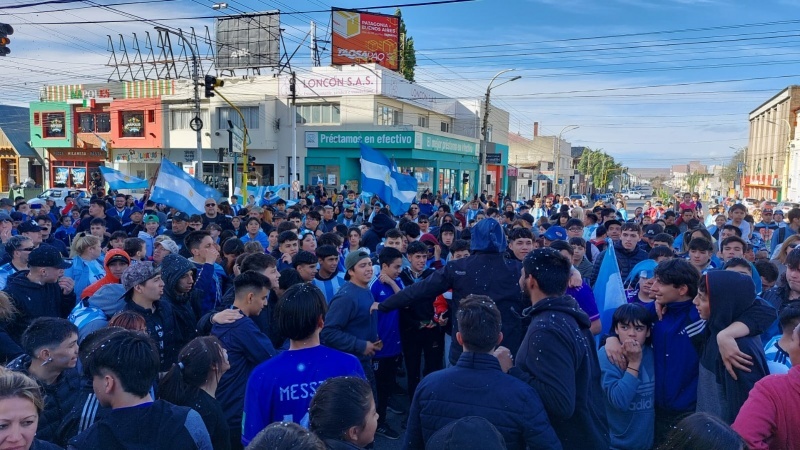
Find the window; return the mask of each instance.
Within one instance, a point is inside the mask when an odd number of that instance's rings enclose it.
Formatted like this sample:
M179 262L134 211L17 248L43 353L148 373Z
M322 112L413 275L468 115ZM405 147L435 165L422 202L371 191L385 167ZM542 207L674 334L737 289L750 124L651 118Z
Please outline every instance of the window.
M377 109L377 125L386 125L390 126L395 125L400 125L402 122L402 111L393 107L385 105L378 104Z
M418 117L418 126L424 128L428 128L429 123L429 119L427 116L423 116L421 115L419 116Z
M229 129L228 120L229 120L235 125L241 127L242 125L240 116L233 108L226 107L222 108L218 108L218 125L217 129ZM239 108L245 119L246 127L250 130L258 129L260 121L259 118L259 106L253 107L241 107Z
M40 125L40 113L36 112L35 114L34 112L34 125Z
M155 111L153 110L148 110L148 123L154 123L155 121Z
M106 133L110 132L110 113L80 113L78 117L79 127L78 132L83 133Z
M65 137L65 113L61 112L56 113L43 113L43 138L61 138Z
M451 128L451 126L450 122L448 122L442 121L440 125L440 131L449 133Z
M186 109L172 109L170 112L170 130L190 130L190 122L195 116L194 110ZM209 118L209 113L207 109L201 109L201 116L204 126L208 126L210 123ZM226 123L225 129L227 129L227 125Z
M337 103L326 103L324 104L303 104L297 105L296 120L298 124L340 124L340 105Z
M144 111L132 111L130 112L123 112L121 115L121 119L122 137L144 137Z

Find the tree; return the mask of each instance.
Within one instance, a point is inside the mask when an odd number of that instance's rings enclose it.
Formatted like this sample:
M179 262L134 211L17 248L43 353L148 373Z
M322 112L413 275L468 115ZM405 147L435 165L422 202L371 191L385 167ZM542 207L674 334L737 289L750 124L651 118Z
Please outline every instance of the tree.
M405 79L411 82L414 82L416 60L413 37L408 37L405 24L402 18L402 14L400 8L397 8L394 15L399 18L399 34L400 38L399 61L399 71Z
M748 147L742 147L735 152L730 161L723 169L721 173L721 180L732 185L737 180L738 176L739 164L742 164L742 177L744 173L745 155Z
M685 180L687 184L689 192L694 192L701 179L705 178L705 174L701 174L695 171L687 176Z

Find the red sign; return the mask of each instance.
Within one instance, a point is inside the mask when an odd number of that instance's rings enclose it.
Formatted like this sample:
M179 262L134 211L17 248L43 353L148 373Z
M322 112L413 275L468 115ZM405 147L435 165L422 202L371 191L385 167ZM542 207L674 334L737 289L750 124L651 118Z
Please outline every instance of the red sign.
M355 63L375 63L392 70L399 70L399 19L395 16L383 15L343 10L333 10L332 15L332 65L349 65Z

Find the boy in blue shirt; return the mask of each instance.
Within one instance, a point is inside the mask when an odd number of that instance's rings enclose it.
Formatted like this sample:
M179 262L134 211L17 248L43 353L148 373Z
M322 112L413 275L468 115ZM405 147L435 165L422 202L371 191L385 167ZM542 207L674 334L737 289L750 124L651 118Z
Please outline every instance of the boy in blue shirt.
M244 404L242 444L246 446L261 430L271 423L281 421L298 423L308 427L308 406L317 388L327 379L339 376L354 376L366 378L357 357L321 345L319 336L323 326L323 319L327 311L327 304L321 291L313 285L302 283L290 287L278 303L277 321L280 334L288 337L290 341L289 349L259 365L252 372L247 383Z
M315 251L317 257L319 261L319 268L315 277L312 283L321 290L325 297L327 303L329 304L332 298L345 283L344 276L339 270L340 255L335 246L331 245L320 245Z
M399 324L399 310L387 312L377 312L378 320L378 335L384 346L375 353L372 362L377 387L376 410L379 416L376 433L389 439L395 440L400 438L400 434L391 428L386 421L386 413L389 399L394 386L401 348ZM399 277L402 268L403 256L399 249L389 247L384 247L379 254L380 274L373 279L369 287L376 302L380 303L403 288L403 284Z
M653 352L650 342L650 336L655 316L641 304L630 303L618 307L612 317L612 328L622 341L623 349L627 364L624 370L610 362L603 348L598 353L609 424L612 448L627 449L650 449L653 444L655 414L654 399L655 382Z

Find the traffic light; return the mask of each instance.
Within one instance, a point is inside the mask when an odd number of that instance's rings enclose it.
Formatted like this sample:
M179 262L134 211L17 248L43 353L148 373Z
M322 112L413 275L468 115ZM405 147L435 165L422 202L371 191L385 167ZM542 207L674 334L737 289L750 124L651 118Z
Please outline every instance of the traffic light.
M253 156L248 156L248 161L249 171L255 171L256 162L256 158Z
M12 41L7 37L13 34L14 31L12 26L4 23L0 23L0 56L5 56L11 52L10 48L8 48L8 44Z
M463 185L464 184L468 184L470 180L470 176L469 172L464 172L462 178Z
M205 98L215 97L214 90L215 87L220 87L224 86L224 80L218 80L217 77L210 75L206 75L204 80L205 92Z

